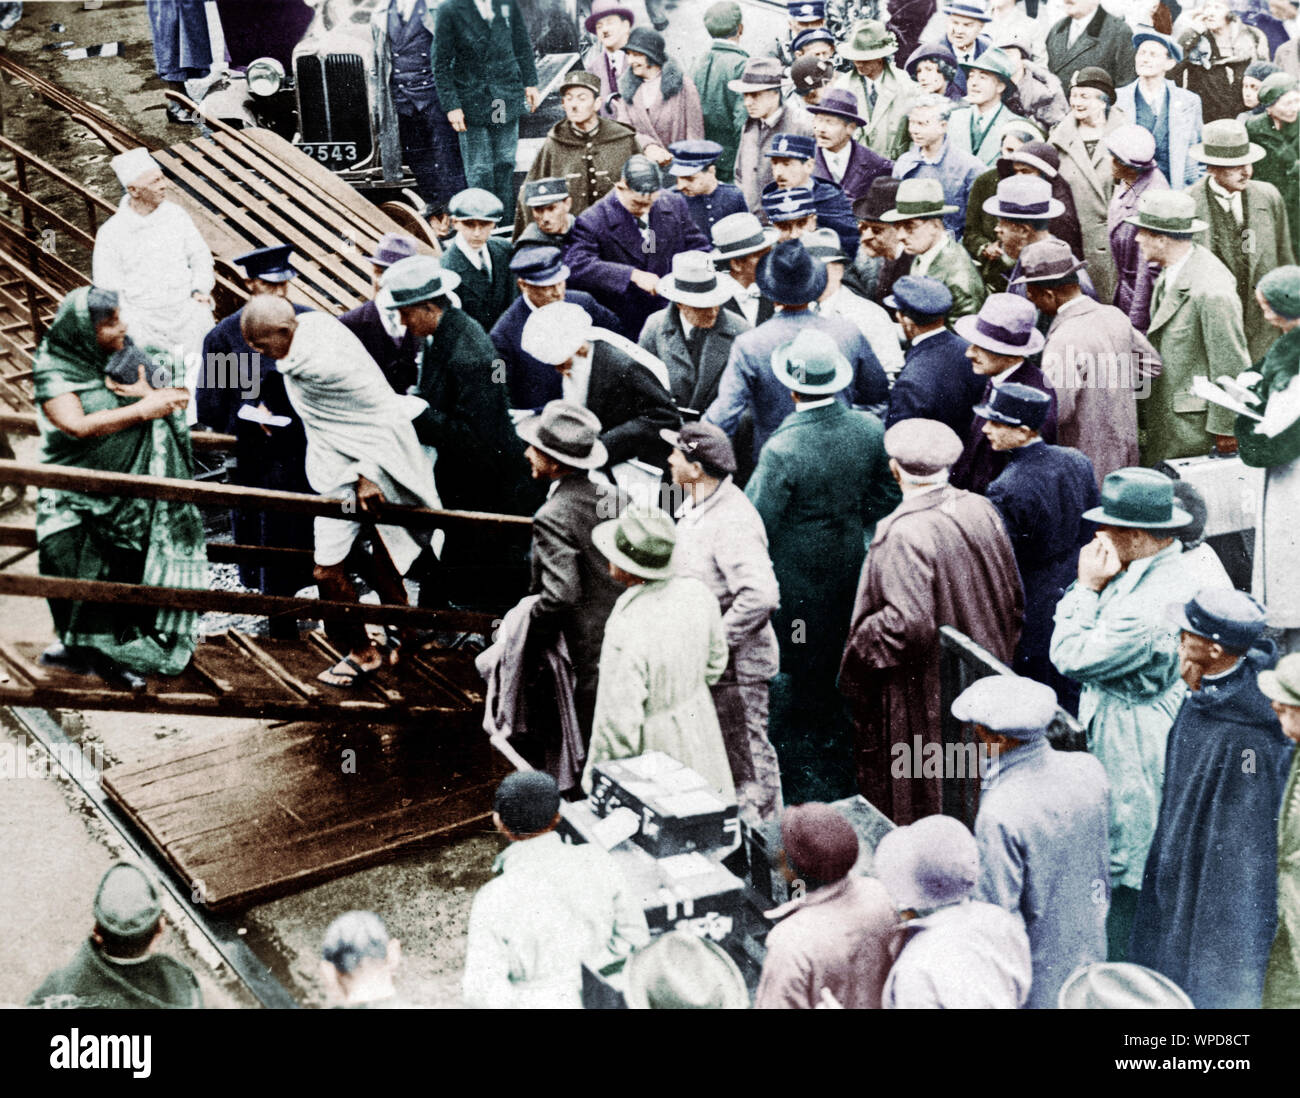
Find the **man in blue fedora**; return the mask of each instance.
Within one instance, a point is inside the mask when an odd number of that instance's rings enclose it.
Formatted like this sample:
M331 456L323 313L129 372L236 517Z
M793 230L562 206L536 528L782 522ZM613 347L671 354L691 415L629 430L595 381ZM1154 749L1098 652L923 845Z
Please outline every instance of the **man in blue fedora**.
M860 408L884 403L889 393L885 372L856 325L840 317L824 317L811 312L808 306L825 290L827 278L825 267L811 256L799 240L779 241L759 264L756 279L764 295L778 307L772 318L736 338L716 398L703 416L733 437L746 409L753 412L755 457L789 412L787 389L775 376L772 366L772 352L791 342L801 329L817 329L831 337L852 368L852 383L835 394L837 399Z
M966 354L974 372L986 382L981 402L987 406L997 388L1008 383L1026 385L1044 392L1050 399L1049 410L1040 427L1042 438L1055 443L1056 429L1056 404L1054 390L1042 371L1026 362L1027 358L1040 352L1046 340L1036 326L1036 310L1026 299L1010 294L992 294L986 300L977 315L958 318L954 325L955 333L969 344ZM1007 465L1007 455L994 449L984 430L985 419L977 409L963 452L952 471L952 484L982 494Z
M1169 606L1169 617L1181 631L1179 651L1182 677L1189 690L1170 730L1165 755L1165 780L1156 830L1146 861L1129 952L1129 958L1177 981L1200 1009L1257 1008L1260 1004L1277 911L1277 816L1294 749L1256 678L1276 663L1276 646L1264 636L1266 610L1247 594L1226 588L1201 590L1191 601Z
M968 79L965 66L978 58L991 47L991 39L983 33L992 18L985 5L979 0L957 0L943 5L942 11L946 18L945 36L940 40L952 53L959 66L953 82L963 96L967 93Z
M1146 858L1156 828L1164 770L1166 737L1187 690L1179 675L1178 629L1165 615L1169 603L1185 603L1197 593L1198 575L1187 566L1177 533L1192 517L1174 502L1173 481L1154 470L1132 467L1114 471L1103 480L1101 506L1085 512L1083 518L1099 525L1094 539L1080 551L1077 579L1057 605L1050 655L1058 671L1082 684L1078 718L1086 729L1088 747L1105 766L1111 788L1111 909L1108 923L1109 959L1125 960Z
M380 280L387 269L400 260L419 254L419 245L415 239L404 234L390 233L382 237L369 259L372 266L372 283L377 297L341 315L340 322L357 336L397 393L405 393L416 381L416 353L419 341L408 336L395 311L380 301L387 301L380 288Z
M966 438L972 423L974 405L981 399L985 386L983 379L972 370L966 355L967 344L946 326L953 299L947 287L937 280L924 276L904 276L894 283L892 293L884 299L885 307L893 311L903 335L908 342L903 367L891 390L886 427L910 418L937 420L947 425L962 439Z
M565 301L582 306L597 327L619 331L618 318L584 291L568 289L569 268L563 263L561 251L553 246L521 248L511 259L509 269L515 280L519 295L491 329L489 336L505 367L511 407L537 411L550 401L561 399L561 380L554 367L526 353L522 347L522 333L527 320L536 310L554 302Z
M676 179L677 189L685 198L692 217L703 233L710 234L714 224L725 217L748 209L741 190L733 184L720 182L717 172L717 162L723 151L723 146L717 142L708 140L685 140L672 143L668 148L674 159L665 170Z
M1098 505L1100 499L1092 463L1080 451L1043 442L1040 430L1051 408L1051 398L1039 389L1012 382L994 388L990 399L974 409L984 421L982 430L994 452L1007 455L1007 465L987 488L986 497L999 511L1013 546L1025 594L1025 622L1012 667L1020 674L1051 687L1065 710L1077 712L1079 684L1055 671L1049 652L1055 607L1077 575L1078 551L1092 538L1093 526L1081 518L1084 512Z
M773 181L762 190L765 214L770 197L779 197L783 191L806 188L811 189L813 205L818 227L834 229L840 237L844 249L850 254L857 249L858 235L851 202L839 185L814 176L817 148L815 138L799 134L777 134L765 154L770 159Z
M849 625L849 610L875 522L890 512L900 499L889 470L883 445L884 427L876 416L850 409L838 398L854 381L853 367L832 335L807 326L771 351L769 370L774 381L785 390L787 415L763 446L746 492L763 519L782 600L773 620L781 655L781 673L771 689L771 738L780 758L787 802L828 801L851 794L853 786L849 725L835 681Z
M242 307L215 325L202 340L202 363L195 395L199 425L236 436L235 465L229 482L245 486L295 492L311 492L305 475L306 437L301 420L288 397L275 360L258 354L241 333ZM232 529L239 544L287 548L311 549L311 527L294 516L269 511L232 511ZM291 245L278 244L239 255L232 261L243 269L249 295L270 294L286 298L297 272L291 262ZM278 563L240 565L240 580L247 588L275 595L292 595L311 582L310 571L305 565ZM272 637L296 639L298 633L296 621L269 618ZM282 416L290 422L269 426L245 416ZM307 306L294 304L295 313L308 312Z
M828 88L808 110L813 119L814 138L817 146L813 173L816 178L839 186L851 204L864 196L875 178L892 174L893 162L853 138L858 128L866 124L866 120L858 113L856 96L848 89Z

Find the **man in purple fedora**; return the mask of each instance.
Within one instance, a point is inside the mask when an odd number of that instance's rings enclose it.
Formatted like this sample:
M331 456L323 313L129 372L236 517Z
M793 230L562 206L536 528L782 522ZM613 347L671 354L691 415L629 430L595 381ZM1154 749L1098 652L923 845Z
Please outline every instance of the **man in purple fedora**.
M1117 273L1117 285L1113 304L1127 315L1134 326L1143 333L1148 328L1152 288L1160 269L1144 257L1136 242L1137 228L1127 220L1136 215L1141 197L1148 190L1169 190L1169 183L1157 164L1155 140L1149 130L1136 124L1128 124L1114 129L1103 138L1111 157L1114 188L1109 204L1107 218L1110 245Z
M1045 341L1036 326L1037 309L1024 298L1001 293L989 295L977 315L960 317L954 323L954 332L969 344L966 354L975 373L987 379L981 404L987 405L999 386L1013 382L1041 390L1051 398L1050 408L1039 432L1046 441L1056 442L1056 398L1050 383L1042 372L1024 360L1041 351ZM976 413L963 452L952 469L951 484L982 495L1007 465L1007 455L995 450L984 432L985 417Z
M735 179L751 212L760 208L762 191L772 182L772 168L766 152L778 134L789 133L811 137L813 131L812 120L800 103L783 99L783 70L779 61L770 57L752 57L747 60L741 77L728 83L729 89L742 95L747 118L742 129L735 162Z
M619 81L628 66L624 48L635 20L635 14L619 0L593 0L590 12L584 23L585 31L596 38L596 45L584 58L584 69L600 79L599 95L600 113L614 118L614 101L619 96Z
M879 404L887 399L888 385L885 373L858 328L850 320L813 314L808 307L826 290L827 271L798 240L779 241L758 265L756 280L763 294L778 306L774 317L736 338L715 399L703 417L733 436L747 408L754 414L754 456L790 412L789 389L776 378L771 365L773 351L790 343L802 329L812 328L830 335L853 369L852 382L835 394L835 398L853 406L864 407Z
M828 88L808 111L813 117L814 137L817 145L813 173L816 178L839 186L851 204L864 196L875 178L891 175L893 162L853 139L855 131L867 121L858 114L856 96L848 89Z
M379 281L388 268L399 261L419 253L419 243L412 237L398 233L388 233L381 238L369 260L372 267L372 283L376 297L340 316L341 323L356 335L396 392L403 395L416 380L416 352L420 341L409 337L393 309L384 303Z

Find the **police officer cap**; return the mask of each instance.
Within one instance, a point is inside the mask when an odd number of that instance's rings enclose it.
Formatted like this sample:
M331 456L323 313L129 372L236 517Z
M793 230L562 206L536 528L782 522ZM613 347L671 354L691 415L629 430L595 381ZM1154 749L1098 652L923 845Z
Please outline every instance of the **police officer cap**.
M884 445L887 455L895 460L905 471L918 476L933 474L951 467L962 453L964 443L950 427L939 421L921 418L912 418L900 421L887 430L884 437Z
M494 801L494 808L504 827L514 835L524 836L539 832L549 827L560 809L560 795L554 778L544 772L532 770L517 772L506 777L498 788Z
M454 195L449 203L449 214L454 219L488 221L496 222L501 220L504 210L502 202L492 192L479 188L467 188Z
M550 205L560 201L569 196L568 182L562 178L543 178L526 182L524 188L524 203L530 207L538 207Z
M938 317L946 314L952 308L953 300L951 292L945 284L936 279L926 276L905 276L894 281L891 294L884 299L885 307L924 317Z
M660 170L656 163L644 155L637 154L627 158L622 171L622 179L633 191L643 194L652 194L662 188L662 178Z
M993 732L1021 739L1031 739L1045 734L1056 713L1058 703L1056 693L1051 687L1017 675L998 674L979 679L960 694L952 703L951 712L954 718L984 726Z
M816 152L816 145L814 137L785 132L775 135L765 155L769 158L786 158L806 160L815 158Z
M232 262L244 269L245 278L271 282L282 282L292 280L298 273L288 260L292 249L291 245L281 244L274 246L259 248L234 258Z
M110 867L101 880L93 905L93 914L96 925L119 938L138 938L153 931L161 918L162 910L158 891L152 882L141 869L130 863L120 862Z
M1248 649L1263 632L1267 623L1265 608L1250 595L1231 588L1209 588L1199 592L1185 604L1171 604L1168 616L1182 630L1217 643L1228 650L1240 652Z

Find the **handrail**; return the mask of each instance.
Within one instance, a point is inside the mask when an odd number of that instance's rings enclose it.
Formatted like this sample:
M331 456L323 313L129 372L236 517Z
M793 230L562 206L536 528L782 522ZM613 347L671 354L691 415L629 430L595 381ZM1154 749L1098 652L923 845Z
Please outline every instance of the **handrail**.
M0 430L21 435L33 436L41 433L35 413L24 413L0 411ZM235 435L206 431L191 431L191 442L194 449L205 451L226 451L233 450L238 442ZM9 379L14 381L23 379L17 375L11 375Z

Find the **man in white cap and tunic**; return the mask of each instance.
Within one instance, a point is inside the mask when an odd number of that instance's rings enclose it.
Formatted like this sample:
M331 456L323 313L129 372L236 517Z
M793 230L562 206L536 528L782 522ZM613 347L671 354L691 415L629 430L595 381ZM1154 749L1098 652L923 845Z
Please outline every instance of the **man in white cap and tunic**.
M112 158L112 168L126 191L117 210L98 230L93 253L93 283L120 295L121 315L134 342L174 355L173 375L194 395L200 375L203 339L214 323L211 292L215 283L213 255L189 216L180 206L166 199L167 183L160 167L145 148L135 148ZM197 421L196 402L191 400L187 414L190 423Z

